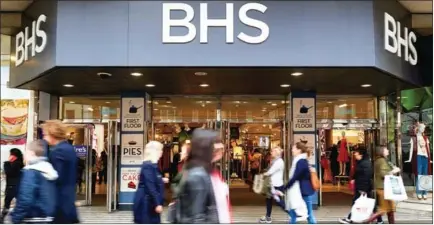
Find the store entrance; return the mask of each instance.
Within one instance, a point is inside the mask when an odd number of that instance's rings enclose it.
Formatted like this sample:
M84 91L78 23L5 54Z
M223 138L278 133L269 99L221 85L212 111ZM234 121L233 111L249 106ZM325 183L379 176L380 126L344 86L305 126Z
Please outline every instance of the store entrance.
M353 156L354 149L366 149L373 163L374 157L374 153L378 135L378 130L374 128L375 123L368 123L340 124L335 122L333 125L329 126L322 124L319 126L318 133L319 148L321 153L320 159L321 177L322 184L320 194L320 204L324 206L332 206L351 205L353 194L349 186L349 180L352 174L356 162Z
M119 161L119 122L114 121L110 121L106 123L96 124L67 124L68 141L73 145L77 155L78 161L77 165L76 200L77 206L105 206L109 212L117 209L118 191L119 187L118 172L117 168Z
M220 169L229 187L229 195L231 200L231 204L235 206L258 205L264 205L264 197L254 193L252 189L253 181L256 174L264 172L269 167L271 160L270 152L273 147L280 147L285 150L284 141L285 134L284 123L280 121L278 122L259 123L223 122L222 128L224 132L226 151L221 163Z

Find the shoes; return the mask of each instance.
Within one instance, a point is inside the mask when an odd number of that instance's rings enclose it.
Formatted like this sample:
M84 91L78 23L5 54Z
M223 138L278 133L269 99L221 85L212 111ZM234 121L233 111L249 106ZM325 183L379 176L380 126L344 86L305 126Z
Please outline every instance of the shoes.
M427 200L427 196L426 195L422 195L423 200Z
M302 221L306 221L308 217L309 216L299 216L297 215L296 221L298 222Z
M351 224L352 222L350 219L346 218L341 218L340 220L339 218L339 223L344 224Z
M382 221L378 222L377 220L376 224L384 224L384 222Z
M272 223L272 218L270 217L264 216L259 219L259 223L264 223L268 224Z
M418 200L422 200L422 195L417 194L419 195L417 195Z

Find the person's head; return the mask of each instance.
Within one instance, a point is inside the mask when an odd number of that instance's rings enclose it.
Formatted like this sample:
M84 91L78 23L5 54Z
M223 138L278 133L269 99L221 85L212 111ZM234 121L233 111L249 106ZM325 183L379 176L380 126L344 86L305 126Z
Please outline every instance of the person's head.
M45 157L45 146L42 140L37 140L33 141L27 145L27 148L25 152L25 160L28 162L32 161L38 158Z
M389 154L389 149L388 151L387 146L383 145L379 146L377 146L376 149L376 156L383 157L387 157Z
M45 140L46 140L49 145L55 145L61 141L66 140L67 138L66 126L59 120L49 120L42 124L42 127L44 139Z
M212 162L220 161L223 156L225 149L225 147L221 140L217 137L214 144L214 149Z
M272 149L271 150L271 157L273 158L277 158L281 157L283 151L280 147L276 147Z
M345 136L345 132L343 130L341 134L344 139Z
M157 141L150 141L150 142L146 144L144 151L144 161L150 161L153 163L157 163L161 157L163 152L163 144Z
M10 148L10 156L13 156L17 158L17 160L21 161L22 163L23 159L23 155L20 149L16 148L12 148L11 150Z
M180 155L180 161L181 161L185 160L188 156L191 148L191 144L189 140L186 140L184 144L182 145Z
M359 148L355 150L354 149L353 153L356 160L359 161L363 159L368 157L368 155L367 151L361 148Z
M215 145L218 135L218 133L214 131L205 129L196 129L193 133L191 144L191 148L190 153L187 159L186 164L187 169L198 167L204 167L210 173L212 168L212 163L214 156Z
M292 152L293 156L297 156L301 154L307 154L307 157L310 157L310 153L307 146L303 143L301 142L297 142L297 143L293 145L292 150Z
M425 124L421 123L418 123L416 129L418 134L419 133L423 133L424 132L426 127Z

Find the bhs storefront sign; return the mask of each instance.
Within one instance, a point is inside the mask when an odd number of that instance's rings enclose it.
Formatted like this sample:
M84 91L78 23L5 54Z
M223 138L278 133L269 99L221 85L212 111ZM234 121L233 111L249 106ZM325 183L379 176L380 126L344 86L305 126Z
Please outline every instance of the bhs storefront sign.
M162 43L188 43L194 40L197 35L197 27L192 23L195 13L193 7L185 3L163 3L162 8ZM199 33L200 43L208 43L208 29L214 27L226 27L226 43L234 43L234 26L235 20L233 3L226 3L226 18L220 19L210 19L208 16L208 3L200 3L200 7L199 18L200 18ZM247 26L259 29L261 33L257 36L251 36L241 31L236 37L243 42L250 44L260 44L267 40L270 32L269 26L265 22L248 16L247 13L250 11L256 11L265 14L267 7L259 3L247 3L240 7L237 14L240 22ZM171 27L178 27L187 28L187 34L177 36L171 35ZM185 11L185 17L181 19L175 19L171 18L171 11Z
M16 68L23 63L36 55L36 53L42 53L45 48L47 44L47 34L42 28L42 24L47 21L47 17L42 13L38 18L38 19L32 22L30 26L25 27L24 31L19 32L15 37L15 56L16 58L15 63ZM29 51L31 55L29 56Z

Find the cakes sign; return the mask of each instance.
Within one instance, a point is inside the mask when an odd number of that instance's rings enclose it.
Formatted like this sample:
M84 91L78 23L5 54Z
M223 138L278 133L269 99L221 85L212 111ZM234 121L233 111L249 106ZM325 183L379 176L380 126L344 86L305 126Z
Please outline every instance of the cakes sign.
M120 191L123 192L135 192L137 189L139 179L140 175L140 167L137 167L133 168L121 168L121 184Z

